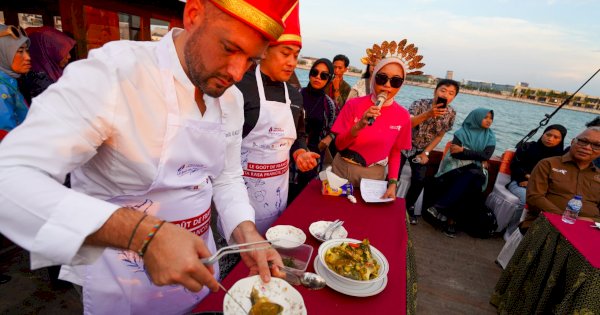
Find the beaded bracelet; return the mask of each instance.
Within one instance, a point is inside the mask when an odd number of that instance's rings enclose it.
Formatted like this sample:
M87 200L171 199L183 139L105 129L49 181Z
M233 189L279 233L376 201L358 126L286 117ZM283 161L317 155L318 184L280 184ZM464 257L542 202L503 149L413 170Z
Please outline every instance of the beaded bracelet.
M163 220L159 223L155 224L151 230L146 237L141 247L138 251L138 256L143 257L150 243L151 242L158 231L166 221Z
M140 220L138 221L133 230L127 245L127 250L129 250L131 246L133 239L137 230L141 223L147 216L147 215L145 212L144 214Z
M398 180L394 179L389 179L388 182L388 186L392 184L395 184L397 187L398 183Z

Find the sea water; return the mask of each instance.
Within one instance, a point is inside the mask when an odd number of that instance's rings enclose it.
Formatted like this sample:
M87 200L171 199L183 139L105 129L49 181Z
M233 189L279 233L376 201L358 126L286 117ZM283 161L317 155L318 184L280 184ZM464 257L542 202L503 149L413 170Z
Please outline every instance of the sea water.
M463 121L470 111L479 107L489 108L494 111L494 121L491 128L495 132L497 144L494 155L501 155L507 148L513 148L527 134L539 125L540 120L544 118L546 114L551 114L556 108L545 106L486 97L461 93L450 104L458 112L452 131L448 132L437 148L442 148L446 142L452 140L453 133L461 127ZM595 118L596 114L574 111L563 108L555 114L548 124L560 124L566 127L568 131L565 141L565 147L569 146L571 140L585 129L585 124ZM394 99L407 109L415 100L433 97L433 89L408 85L404 85ZM295 69L302 87L308 85L308 70ZM359 78L352 76L345 76L344 80L353 86ZM546 127L542 127L530 141L537 141Z

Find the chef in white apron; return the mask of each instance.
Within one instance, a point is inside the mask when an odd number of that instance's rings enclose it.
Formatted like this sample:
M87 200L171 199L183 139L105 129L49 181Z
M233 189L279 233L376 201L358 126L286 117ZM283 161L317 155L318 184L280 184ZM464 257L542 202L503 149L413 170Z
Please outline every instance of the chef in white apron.
M317 165L318 153L307 152L304 128L304 116L301 96L299 92L286 84L295 69L301 45L298 14L298 5L286 21L286 28L279 40L272 42L259 66L247 72L241 82L226 92L234 95L230 99L244 105L244 123L241 161L250 201L255 210L255 222L259 232L264 233L286 208L289 184L290 148L293 152L292 159L303 172Z

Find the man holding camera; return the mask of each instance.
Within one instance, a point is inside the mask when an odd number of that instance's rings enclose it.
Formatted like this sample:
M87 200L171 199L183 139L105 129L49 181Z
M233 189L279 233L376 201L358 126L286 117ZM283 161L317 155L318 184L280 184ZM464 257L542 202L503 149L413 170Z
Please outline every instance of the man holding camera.
M412 149L402 152L403 156L400 168L400 174L406 160L409 161L411 168L411 183L405 198L411 224L417 224L418 220L414 213L414 205L420 194L423 188L429 157L429 153L435 148L442 139L447 131L452 129L456 114L456 112L452 107L448 106L453 100L459 92L459 86L458 82L448 79L443 79L438 82L432 99L423 99L415 101L409 108L409 113L411 114L412 134Z

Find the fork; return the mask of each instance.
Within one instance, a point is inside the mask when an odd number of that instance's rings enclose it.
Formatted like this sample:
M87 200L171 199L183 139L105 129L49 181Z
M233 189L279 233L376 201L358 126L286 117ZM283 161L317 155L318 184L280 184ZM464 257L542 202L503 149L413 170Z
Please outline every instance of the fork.
M206 265L211 265L217 262L222 257L226 255L246 252L258 250L263 250L272 248L271 244L277 240L265 240L261 241L226 246L221 248L209 257L203 258L199 261ZM258 247L242 248L240 247L261 244L265 244L266 242L269 246Z
M331 240L333 237L333 233L344 224L344 221L340 221L329 231L330 233L328 238L325 234L325 240Z
M325 229L323 233L315 233L318 238L325 240L325 237L328 231L334 227L339 221L340 223L340 219L336 219L336 220L329 224L326 229Z

